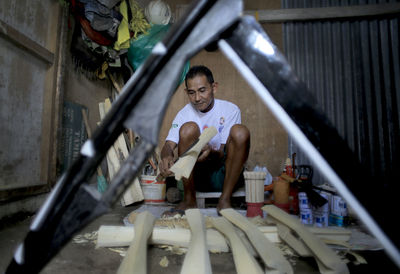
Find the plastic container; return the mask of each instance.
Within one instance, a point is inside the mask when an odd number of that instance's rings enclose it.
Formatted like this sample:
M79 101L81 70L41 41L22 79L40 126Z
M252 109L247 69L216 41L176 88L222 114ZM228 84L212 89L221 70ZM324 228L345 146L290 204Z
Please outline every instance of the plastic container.
M261 203L251 203L247 202L247 209L246 216L249 217L254 217L259 216L263 217L263 212L261 208L264 204L263 202Z
M142 189L144 197L144 202L147 204L161 204L165 202L166 186L166 185L165 181L156 182L156 176L143 175L141 176L140 177L140 182Z

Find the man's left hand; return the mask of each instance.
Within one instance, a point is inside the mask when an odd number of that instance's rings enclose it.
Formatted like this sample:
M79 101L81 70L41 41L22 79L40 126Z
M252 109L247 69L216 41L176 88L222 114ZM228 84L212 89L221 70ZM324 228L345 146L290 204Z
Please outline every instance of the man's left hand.
M201 162L205 161L210 155L212 150L211 146L208 144L206 144L202 149L198 158L198 161Z

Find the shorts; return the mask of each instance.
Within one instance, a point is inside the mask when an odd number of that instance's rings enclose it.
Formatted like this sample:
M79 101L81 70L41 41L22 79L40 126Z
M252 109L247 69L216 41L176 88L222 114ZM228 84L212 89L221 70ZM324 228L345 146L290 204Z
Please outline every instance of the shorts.
M197 162L193 172L194 178L195 187L196 191L205 192L222 192L226 169L225 167L226 155L226 150L224 147L224 155L222 159L214 160L207 160L203 162ZM243 170L242 170L237 183L234 188L235 190L244 185L244 181Z

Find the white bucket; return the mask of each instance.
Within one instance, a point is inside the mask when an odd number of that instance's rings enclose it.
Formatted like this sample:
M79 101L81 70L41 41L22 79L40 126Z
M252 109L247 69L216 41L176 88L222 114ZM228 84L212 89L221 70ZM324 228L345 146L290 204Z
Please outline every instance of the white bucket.
M141 175L140 178L140 182L142 189L144 197L144 202L148 204L160 204L165 202L166 188L166 186L165 181L156 182L156 176Z

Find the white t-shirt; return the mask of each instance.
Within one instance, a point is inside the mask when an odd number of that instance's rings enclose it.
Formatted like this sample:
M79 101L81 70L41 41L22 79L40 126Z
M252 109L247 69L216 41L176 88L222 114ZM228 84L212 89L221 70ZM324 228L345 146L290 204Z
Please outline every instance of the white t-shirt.
M231 127L236 124L241 124L241 113L239 108L233 103L223 100L215 99L213 108L209 111L205 113L199 111L193 107L190 103L180 110L174 119L168 135L166 139L167 141L171 141L178 144L179 140L179 128L185 123L191 121L195 122L199 127L201 133L206 127L214 126L218 131L217 135L212 138L209 143L212 147L214 149L218 150L222 144L226 144L226 143Z

